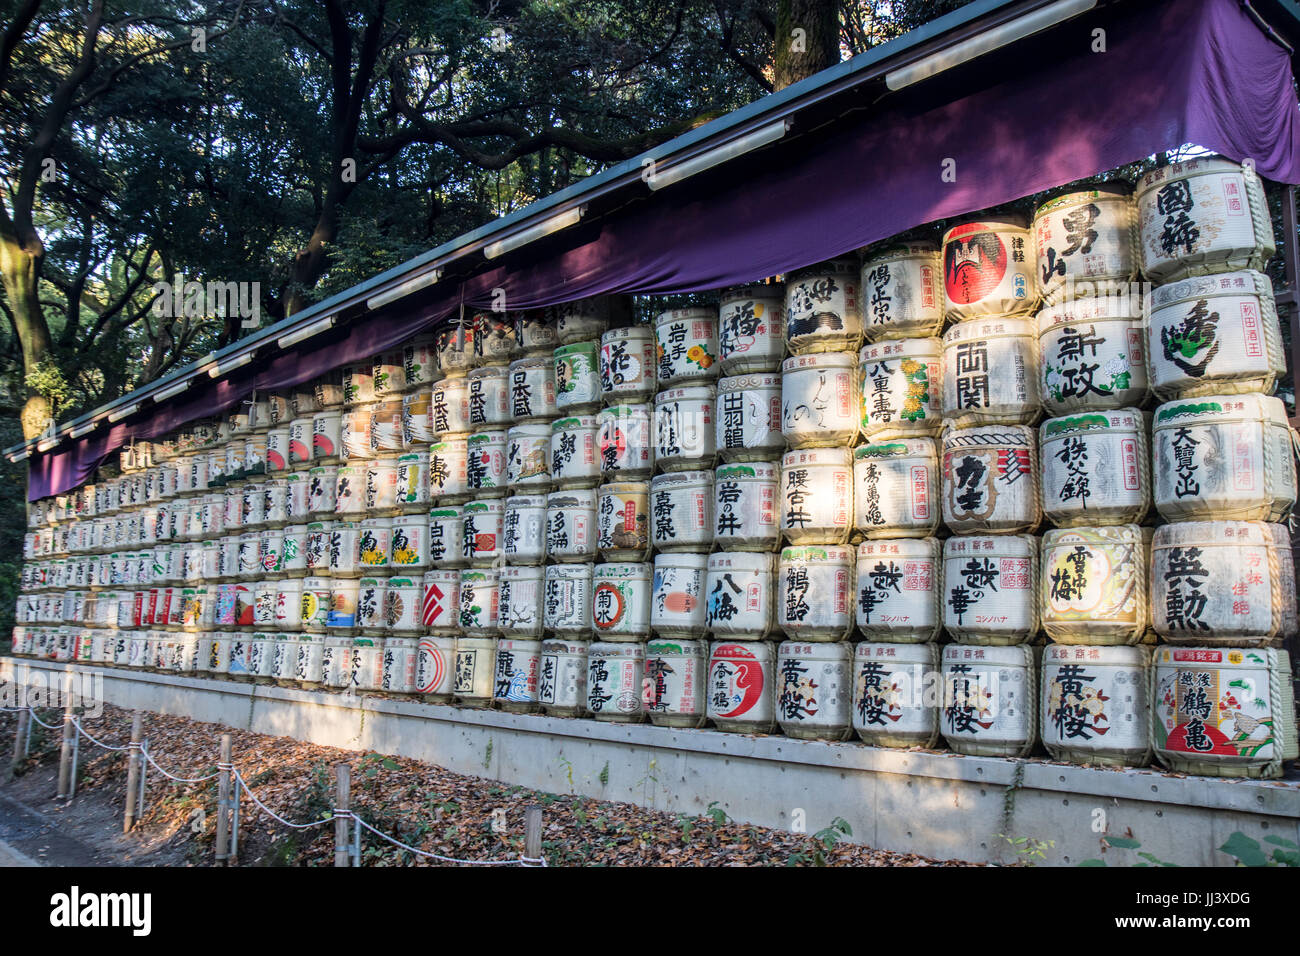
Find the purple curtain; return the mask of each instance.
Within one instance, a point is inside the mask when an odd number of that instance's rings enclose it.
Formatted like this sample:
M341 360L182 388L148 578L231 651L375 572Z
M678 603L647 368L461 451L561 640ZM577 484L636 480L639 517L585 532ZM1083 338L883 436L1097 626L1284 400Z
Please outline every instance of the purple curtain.
M509 261L443 293L434 288L416 311L380 313L191 392L148 417L31 460L29 495L34 500L87 482L103 457L132 440L158 436L190 420L222 412L257 390L286 388L387 348L465 307L490 309L495 289L504 289L508 309L529 309L605 293L673 293L715 289L816 263L929 222L980 210L1098 173L1186 143L1196 143L1237 161L1252 157L1262 177L1300 185L1300 128L1288 54L1261 31L1233 0L1166 0L1112 6L1071 21L1012 61L1004 54L887 96L877 110L864 93L861 112L673 186L592 223L584 223L528 247ZM940 179L944 162L955 163L955 182ZM1104 31L1105 52L1094 52L1099 29Z

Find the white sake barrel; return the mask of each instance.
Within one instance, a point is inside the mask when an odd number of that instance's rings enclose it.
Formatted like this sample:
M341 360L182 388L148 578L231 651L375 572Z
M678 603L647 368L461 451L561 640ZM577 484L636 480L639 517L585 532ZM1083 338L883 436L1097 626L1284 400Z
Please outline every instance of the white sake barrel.
M1063 415L1082 411L1141 406L1149 395L1142 296L1123 288L1111 294L1079 295L1043 308L1038 314L1039 394L1048 415Z
M1047 420L1039 427L1039 454L1041 470L1041 490L1044 516L1059 526L1124 524L1141 521L1149 511L1151 482L1147 436L1148 416L1135 408L1086 412Z
M547 498L542 495L516 495L506 499L503 520L503 555L509 563L519 565L540 565L547 555Z
M551 425L550 464L551 480L560 488L593 486L599 482L603 461L599 453L599 426L597 417L592 415L581 415L557 419Z
M662 389L677 385L711 382L719 373L718 311L704 306L665 311L657 316L655 324L658 387Z
M344 406L350 407L369 403L375 400L372 359L345 365L341 367L342 383L342 399Z
M311 449L310 460L315 463L330 463L337 462L343 454L343 426L342 413L336 409L325 409L315 413L311 420Z
M786 341L792 354L800 354L855 349L860 345L862 334L862 319L858 283L860 278L858 261L854 257L829 261L792 272L787 277L786 289L785 332Z
M358 600L360 591L360 580L348 579L332 579L331 584L330 607L327 617L327 627L334 630L351 630L357 627Z
M463 569L460 573L459 603L460 609L460 623L465 633L477 637L493 637L498 633L499 599L499 570L492 568Z
M548 316L545 309L537 309L514 313L515 335L515 356L546 354L546 358L550 358L550 352L556 347L558 336L556 325Z
M779 469L775 463L754 461L719 466L714 473L714 540L717 545L728 550L772 551L778 547L780 536L777 496L779 481Z
M776 725L775 696L775 646L768 642L715 641L710 646L710 653L706 711L708 720L720 731L734 733L770 733Z
M778 368L784 354L785 318L784 314L785 288L780 282L768 285L744 285L724 289L721 294L718 320L720 369L721 374L732 375L770 371Z
M541 638L543 631L544 570L541 566L524 567L511 566L500 569L499 589L498 630L507 638Z
M557 341L563 344L586 339L599 338L609 325L612 297L599 296L549 307L546 311L548 319L555 324L557 331Z
M807 546L786 548L780 554L776 594L776 623L789 640L827 642L845 640L853 627L853 551L846 547Z
M497 645L495 664L493 699L505 712L526 713L539 709L538 695L541 652L541 642L537 640L502 638Z
M374 453L371 446L370 435L373 403L348 408L342 413L341 426L341 457L350 461L369 459Z
M354 637L351 646L351 663L348 688L354 692L374 692L383 690L384 654L384 639L375 635L374 637Z
M851 444L859 428L860 398L857 382L856 354L847 352L831 352L809 355L795 355L785 360L782 365L782 434L791 447L811 447L845 445Z
M339 467L332 465L313 467L308 473L308 513L314 517L328 517L333 515L337 508L337 486Z
M308 577L301 580L299 619L303 630L314 633L323 632L327 625L331 596L331 583L329 579L321 577Z
M275 589L274 622L275 626L283 631L297 631L303 626L302 611L302 602L303 588L302 581L296 578L278 581Z
M1295 567L1292 538L1286 525L1278 524L1268 524L1272 535L1272 548L1278 561L1283 610L1280 636L1284 639L1293 638L1300 630L1300 621L1298 615Z
M433 567L444 568L462 567L469 564L469 556L464 549L464 510L462 506L453 505L431 508L429 515L429 548L430 562Z
M367 518L361 525L357 546L360 569L365 573L372 574L379 570L389 569L389 562L392 549L393 518Z
M327 689L342 689L348 686L351 666L351 637L343 635L329 635L322 640L322 683Z
M271 653L273 659L271 677L274 682L282 686L296 686L296 671L299 639L297 634L281 634L273 635L274 639L271 643Z
M1042 537L1039 584L1042 627L1053 641L1061 644L1128 645L1140 643L1148 632L1150 613L1148 601L1148 547L1151 533L1131 524L1108 527L1080 527L1048 530Z
M1043 651L1040 711L1040 736L1045 747L1055 759L1088 766L1142 766L1149 762L1151 754L1150 649L1143 647L1101 647L1049 644Z
M365 507L368 514L391 514L397 510L397 471L398 465L396 457L378 457L368 462L365 469Z
M232 636L228 634L210 633L206 637L208 663L208 671L215 675L229 674L234 675L231 669L232 665L231 647L232 643ZM119 664L127 663L115 652L114 663ZM247 668L245 663L244 670L246 675Z
M433 635L454 635L459 629L459 599L460 571L453 569L437 569L424 572L422 579L422 601L421 618L424 629Z
M662 638L685 638L704 633L706 625L705 584L709 556L705 553L665 553L656 555L653 564L653 576L650 624L655 635Z
M286 475L284 479L286 488L285 513L288 521L294 523L306 522L310 516L309 495L310 477L306 471L295 471ZM211 535L219 535L225 528L209 525L204 534Z
M1023 218L1007 216L968 220L951 227L944 233L942 245L945 308L949 319L959 322L990 316L1006 316L1032 311L1038 301L1038 285L1035 275L1034 239Z
M1132 188L1125 182L1117 180L1091 184L1086 189L1068 188L1039 206L1033 220L1039 291L1045 300L1056 301L1071 294L1082 283L1119 285L1133 280L1139 272L1139 241L1136 205L1132 197Z
M433 437L437 439L448 434L461 434L470 431L469 404L469 384L467 379L463 377L442 379L431 386L431 422Z
M328 573L331 578L350 577L358 577L362 572L360 553L360 544L362 532L362 523L353 521L338 521L331 524L328 548Z
M651 564L642 562L628 563L607 563L594 565L592 577L592 627L598 640L622 642L643 641L649 638L652 598Z
M545 630L558 636L580 640L589 639L592 629L592 590L593 564L586 563L547 566L544 570L543 622Z
M308 531L306 543L306 562L308 573L322 575L329 574L332 533L336 523L332 521L314 521L308 524Z
M241 579L250 580L262 573L259 559L260 547L260 533L255 531L249 531L239 535L238 562L237 574ZM177 548L167 548L162 552L169 560L161 580L168 581L176 579L175 559L178 554Z
M617 482L600 486L597 499L597 547L604 559L612 561L644 560L649 554L651 545L649 534L649 485L645 482Z
M504 365L509 357L515 350L515 328L512 320L504 313L479 313L474 316L475 328L475 365Z
M456 638L452 636L425 636L418 641L417 650L415 691L428 701L438 703L448 703L453 697L453 674L456 655Z
M1038 380L1037 334L1033 320L1013 317L999 317L964 322L953 326L943 337L942 413L952 428L991 423L1034 423L1041 414Z
M651 405L615 405L603 409L597 417L598 428L597 441L601 471L609 480L626 480L649 477L654 467L654 448Z
M640 722L644 717L642 694L645 648L641 643L612 643L593 641L588 647L587 668L587 707L594 719L617 722Z
M652 724L673 727L701 727L706 719L706 700L708 645L704 640L660 639L646 642L642 702Z
M432 443L429 448L429 489L431 501L446 504L463 500L469 495L468 484L468 441L465 435L446 435L439 441Z
M380 690L390 694L413 694L416 688L416 663L418 651L418 639L413 637L388 637L384 641Z
M942 442L943 521L955 533L1012 533L1036 528L1041 519L1036 435L1032 428L1021 425L994 425L946 430Z
M506 468L506 484L513 491L525 492L529 491L544 492L550 489L553 480L550 473L552 425L548 422L519 425L510 428L507 433Z
M656 551L707 550L713 541L714 474L710 471L680 471L656 476L651 480L649 488L649 503L653 544Z
M260 481L249 481L243 483L241 489L241 518L240 527L247 529L261 528L266 525L267 521L264 483ZM179 512L174 509L171 513L174 519ZM174 532L171 537L177 536Z
M718 379L714 414L716 450L725 461L769 460L784 450L785 441L781 429L781 406L782 382L779 372L767 372Z
M916 338L884 341L865 345L859 353L861 433L871 439L901 436L936 436L942 427L941 378L943 371L943 344L939 338Z
M596 555L596 491L592 489L568 489L551 493L547 498L544 522L544 555L554 560L562 562L592 561Z
M385 399L401 393L406 388L405 373L401 349L382 353L372 358L372 388L377 399Z
M935 641L942 620L941 603L944 598L940 542L934 538L918 539L881 539L863 542L857 547L855 618L858 629L866 638L901 643L921 643Z
M673 387L657 394L654 406L654 458L656 466L662 471L675 471L713 466L716 455L716 434L713 417L716 398L713 386Z
M368 577L360 577L357 601L357 627L364 633L381 637L386 629L385 604L385 591L388 579L384 577Z
M1286 374L1286 362L1271 282L1262 272L1244 271L1193 277L1156 288L1151 296L1151 311L1147 327L1152 389L1160 399L1255 392L1272 393L1278 380Z
M468 374L469 426L473 431L495 426L503 426L512 420L509 403L508 369L503 366L487 366L474 369Z
M1298 756L1295 705L1291 688L1292 676L1288 652L1282 649L1226 647L1161 647L1155 651L1152 733L1155 754L1160 763L1177 772L1228 777L1274 778L1283 775L1283 762Z
M824 644L784 641L778 647L776 666L776 709L778 722L785 735L797 739L845 740L852 734L852 647L846 643Z
M937 244L925 241L899 243L888 242L868 251L860 272L863 322L865 336L868 342L890 339L938 335L944 320L944 303L940 295L941 255Z
M1252 165L1244 167L1219 156L1207 156L1154 169L1143 176L1137 185L1143 272L1154 281L1167 282L1187 276L1232 271L1244 268L1263 270L1276 249L1263 185Z
M259 631L248 636L248 675L258 684L272 684L275 662L275 634L269 632Z
M265 524L269 527L281 527L288 521L288 484L284 478L269 478L262 483L263 497L263 510L265 517Z
M469 369L473 367L476 335L472 320L468 321L463 318L457 323L435 334L435 352L439 369L445 376L462 376Z
M429 454L427 450L402 455L397 458L394 481L395 506L398 510L408 513L426 512L430 503Z
M599 344L596 340L574 342L554 349L552 358L556 405L559 414L566 415L588 413L596 410L603 399L598 367Z
M289 410L291 416L303 417L309 416L325 406L317 399L315 383L309 380L294 387L289 391ZM220 430L217 436L220 437Z
M612 329L602 334L598 362L599 375L604 400L608 403L633 403L646 401L657 388L657 369L654 334L648 326L639 325L626 328Z
M1026 643L1036 636L1039 626L1038 574L1039 541L1031 535L997 535L993 536L955 536L946 540L943 547L944 581L944 628L958 643L984 645L1010 645Z
M431 393L429 389L422 388L418 390L407 392L402 398L401 423L404 446L424 445L433 441L435 436L433 425L433 410Z
M1296 470L1285 407L1280 399L1259 395L1226 395L1169 402L1157 407L1152 430L1154 504L1162 516L1171 521L1211 518L1279 521L1289 515L1296 499Z
M718 552L708 556L705 584L705 626L716 638L761 640L771 632L774 620L774 556L766 553L732 552Z
M926 537L933 534L939 523L940 512L939 499L940 488L937 443L929 438L901 438L893 440L882 440L854 449L854 482L855 528L869 538L888 537Z
M288 425L269 429L267 433L266 469L267 473L284 472L289 468L290 460L290 430ZM187 475L190 470L186 468Z
M853 485L852 454L849 448L809 448L792 450L783 457L780 482L781 531L785 539L792 544L840 544L846 541L852 528L853 510Z
M435 379L437 372L436 340L433 334L424 334L407 341L402 348L403 377L408 391L430 385Z
M499 499L473 500L465 505L463 511L463 554L467 555L474 566L485 566L494 562L503 555L504 500Z
M366 514L366 499L367 469L362 465L347 465L337 468L334 499L335 503L334 514L341 517L347 517L354 520Z
M319 634L299 634L297 641L297 649L293 672L293 679L299 687L308 689L320 686L323 681L323 651L325 638Z
M1037 739L1037 710L1038 698L1034 649L1026 645L1007 647L977 647L949 644L942 651L943 696L939 727L950 748L958 753L979 756L1023 757L1031 751Z
M419 632L423 626L422 618L423 588L421 580L417 578L395 576L385 581L383 595L383 609L384 623L389 631L398 634L413 634Z
M916 746L933 748L939 737L939 704L943 698L939 678L939 647L935 643L904 644L861 642L855 647L852 725L861 741L873 746L903 748Z
M1263 646L1275 642L1284 628L1285 601L1272 527L1262 521L1184 521L1156 528L1151 547L1151 600L1153 628L1169 643L1204 645Z
M506 492L506 434L503 430L472 433L467 440L466 487L471 494L481 497L503 496Z

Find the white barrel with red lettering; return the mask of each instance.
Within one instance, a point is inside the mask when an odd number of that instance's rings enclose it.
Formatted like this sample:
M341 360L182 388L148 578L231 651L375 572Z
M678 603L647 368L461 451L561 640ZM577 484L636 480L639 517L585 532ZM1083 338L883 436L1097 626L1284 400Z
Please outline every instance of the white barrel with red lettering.
M939 704L942 698L939 668L939 646L934 643L901 644L864 641L856 645L854 656L852 726L862 741L873 746L899 748L916 747L933 748L939 737Z
M785 735L797 739L846 740L852 733L852 646L847 643L809 643L799 639L781 642L777 651L775 696L778 723Z
M767 734L776 726L775 698L775 645L769 642L714 641L710 646L706 712L708 720L720 731L732 733Z
M782 535L790 544L841 544L847 541L853 522L853 481L852 454L850 448L837 447L833 448L803 448L790 451L783 457L780 481L780 520Z
M781 553L778 571L776 598L776 623L789 640L821 642L846 640L853 626L853 551L847 547L821 546L786 547Z
M942 428L942 376L944 372L943 342L937 337L890 340L865 345L859 354L861 433L871 440L900 436L912 437L937 435Z
M940 512L939 499L940 487L937 442L928 438L901 438L893 440L881 440L854 449L854 478L855 528L869 538L888 537L926 537L932 535L939 524Z
M706 696L708 660L708 641L676 638L659 638L646 643L642 697L643 706L653 725L675 727L701 727L706 719Z
M870 640L904 643L924 643L936 640L942 620L943 574L940 542L934 538L914 539L872 539L858 545L856 556L855 622L859 631Z
M1037 713L1036 650L1028 645L1005 647L985 647L951 644L942 649L943 696L940 714L940 729L950 748L958 753L979 756L1023 757L1031 751L1037 739Z
M1151 496L1150 455L1146 436L1150 416L1134 408L1083 412L1043 422L1039 429L1039 451L1042 477L1041 488L1044 515L1057 526L1126 524L1140 522L1149 511Z

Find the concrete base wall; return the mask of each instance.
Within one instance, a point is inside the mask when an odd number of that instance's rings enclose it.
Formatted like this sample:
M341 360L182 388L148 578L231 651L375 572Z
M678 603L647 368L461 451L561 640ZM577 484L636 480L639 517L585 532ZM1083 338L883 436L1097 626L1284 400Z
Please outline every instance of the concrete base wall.
M455 771L560 794L574 793L694 816L715 803L735 820L776 828L818 830L840 816L852 827L851 839L880 848L982 862L1014 862L1018 856L1001 834L1055 843L1044 850L1048 863L1070 865L1095 857L1117 866L1140 862L1132 850L1101 850L1101 835L1132 836L1159 859L1183 865L1225 865L1234 862L1216 849L1238 830L1260 841L1272 834L1300 844L1300 781L1253 781L1170 775L1154 770L1091 769L1037 760L968 757L949 753L879 749L853 742L833 743L504 713L495 711L96 667L0 658L0 682L48 684L63 670L93 681L105 702L333 746L412 757Z

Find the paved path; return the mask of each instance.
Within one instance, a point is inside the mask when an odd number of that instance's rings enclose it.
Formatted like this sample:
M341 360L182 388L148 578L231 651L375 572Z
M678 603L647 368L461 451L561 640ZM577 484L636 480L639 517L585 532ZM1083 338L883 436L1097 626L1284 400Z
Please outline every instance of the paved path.
M36 867L41 865L0 839L0 867Z

